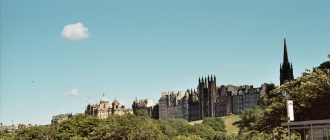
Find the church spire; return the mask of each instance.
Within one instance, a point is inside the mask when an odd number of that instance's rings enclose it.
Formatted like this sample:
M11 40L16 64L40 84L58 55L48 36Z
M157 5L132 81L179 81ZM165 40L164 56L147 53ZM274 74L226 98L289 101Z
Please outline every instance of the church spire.
M283 60L283 64L289 63L287 50L286 43L286 38L284 38L284 53Z
M284 51L283 62L284 63L280 64L280 85L281 85L287 82L294 80L292 64L292 62L290 66L290 63L288 59L288 55L286 43L286 38L284 38Z

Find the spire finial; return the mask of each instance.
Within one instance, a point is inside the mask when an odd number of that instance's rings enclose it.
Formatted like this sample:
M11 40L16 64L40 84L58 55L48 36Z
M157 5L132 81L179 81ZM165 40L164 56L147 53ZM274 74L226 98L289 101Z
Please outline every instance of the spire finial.
M284 38L284 54L283 58L284 56L283 60L283 64L288 63L289 63L288 58L288 56L286 44L286 38Z

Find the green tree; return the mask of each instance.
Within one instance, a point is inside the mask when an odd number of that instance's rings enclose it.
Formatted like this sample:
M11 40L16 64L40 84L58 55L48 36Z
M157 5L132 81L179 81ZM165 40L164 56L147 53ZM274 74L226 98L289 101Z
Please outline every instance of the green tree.
M201 138L208 139L213 139L215 135L215 131L214 130L211 126L204 124L197 124L193 125L190 129L190 134L197 135L201 137Z
M164 136L158 125L154 122L154 120L149 117L145 116L138 116L130 114L125 114L121 116L117 115L112 115L102 122L101 123L97 129L95 129L91 134L93 135L88 139L124 139L122 140L129 139L141 139L145 140L156 139L163 139Z
M31 126L27 128L22 128L17 130L15 137L17 138L14 138L18 140L22 139L37 140L41 139L46 138L47 134L46 135L46 131L45 131L47 126Z
M316 68L323 69L330 69L330 61L326 61L322 63ZM328 54L327 57L330 58L330 54Z
M238 139L236 134L229 134L229 135L224 132L218 131L216 131L214 136L213 139L214 140L237 140Z
M146 109L138 109L135 113L135 115L140 116L149 117L149 114L148 114Z
M222 118L220 117L206 117L204 118L202 123L208 125L214 129L214 131L217 131L226 132L226 127Z
M178 135L187 135L189 132L189 130L191 126L188 121L184 119L175 118L171 118L167 120L167 122L171 127L176 129Z
M199 135L194 135L188 134L187 136L185 135L180 135L173 138L173 140L202 140L204 139L198 136Z
M330 69L330 61L326 61L322 63L321 62L320 66L317 67L320 69Z
M286 115L286 108L285 104L286 100L293 100L294 104L295 121L317 120L324 119L330 119L330 106L328 105L330 101L330 69L326 69L322 70L316 69L308 75L300 77L295 81L289 82L283 85L279 88L272 91L271 93L275 98L270 99L271 104L265 111L261 121L255 126L255 129L261 131L267 131L269 132L275 128L280 127L280 123L284 121L283 119ZM288 96L283 96L285 92Z
M277 88L275 84L273 83L266 83L266 94L268 99L273 98L274 98L274 95L269 93L272 93L270 92ZM267 102L266 102L265 106L266 104L266 106L270 104ZM267 99L266 101L268 101Z
M57 130L56 128L57 133L55 134L55 138L58 139L69 139L74 137L79 138L87 138L91 135L95 128L97 128L100 122L100 119L94 118L94 117L82 114L79 114L70 119L64 121L59 124L58 125Z
M168 138L171 139L179 135L179 134L176 128L174 128L168 123L167 122L167 121L158 120L154 120L158 125L163 134Z
M276 87L274 83L266 83L266 94L269 95L272 90L276 89Z
M255 106L255 107L245 110L240 114L240 118L242 119L243 123L244 126L251 130L253 126L254 126L262 119L263 115L263 111L261 107L259 106Z

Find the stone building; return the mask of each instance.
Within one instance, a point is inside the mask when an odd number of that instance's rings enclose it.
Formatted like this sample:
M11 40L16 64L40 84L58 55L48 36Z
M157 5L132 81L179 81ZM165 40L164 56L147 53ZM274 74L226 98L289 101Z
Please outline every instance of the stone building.
M211 75L211 77L205 77L199 78L198 82L197 91L192 89L188 90L184 93L180 92L176 94L173 92L168 92L170 93L163 92L161 97L159 100L159 119L166 120L171 117L178 118L182 118L191 121L204 119L202 118L206 117L214 117L223 116L231 114L236 114L253 107L257 105L260 98L266 95L266 84L261 85L261 87L256 88L248 85L240 86L226 85L216 86L216 77ZM284 49L283 64L280 64L280 85L290 81L294 80L293 72L292 63L289 63L286 43L286 39L284 37ZM187 112L188 114L188 119L187 118Z
M15 124L9 125L3 125L1 122L0 124L0 133L3 133L1 131L5 132L6 133L11 133L16 131L16 129L17 131L19 127L14 125Z
M201 77L198 81L197 91L191 89L184 92L162 92L162 96L159 100L159 119L164 120L171 118L180 118L185 119L189 121L200 120L206 117L215 117L224 116L232 114L236 114L257 105L260 97L265 96L266 85L265 84L260 87L256 88L247 85L241 86L235 86L231 85L225 86L216 86L216 77L214 76L202 78Z
M188 101L189 95L188 97L188 92L178 91L180 92L176 93L173 91L171 92L162 92L162 95L160 99L159 100L159 119L166 120L170 118L178 118L189 119L189 110L188 112L189 106Z
M53 116L51 122L51 124L56 124L68 119L72 117L73 116L72 113L68 113L66 114L62 114Z
M92 115L90 116L95 116L95 117L104 119L108 117L110 115L119 114L117 115L122 115L128 110L125 110L125 106L120 106L120 103L115 99L112 104L112 109L110 106L109 101L105 96L105 94L103 94L103 98L101 100L99 104L88 104L85 110L85 114Z
M146 111L151 118L158 119L159 117L159 107L158 102L153 100L154 99L147 98L149 99L139 100L138 101L137 97L135 101L133 101L132 108L134 113L136 113L136 111L141 109L146 110Z

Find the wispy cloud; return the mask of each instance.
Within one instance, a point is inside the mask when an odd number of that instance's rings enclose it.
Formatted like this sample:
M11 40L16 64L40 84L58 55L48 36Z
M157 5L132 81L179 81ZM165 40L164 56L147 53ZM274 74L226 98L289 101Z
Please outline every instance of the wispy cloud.
M89 38L88 28L84 27L85 26L81 23L79 22L75 24L71 24L64 26L64 27L61 33L62 37L63 37L68 40L72 41L76 41L87 38L88 36Z
M71 89L69 93L66 93L63 95L68 96L77 96L78 94L78 89L74 88L75 89Z

